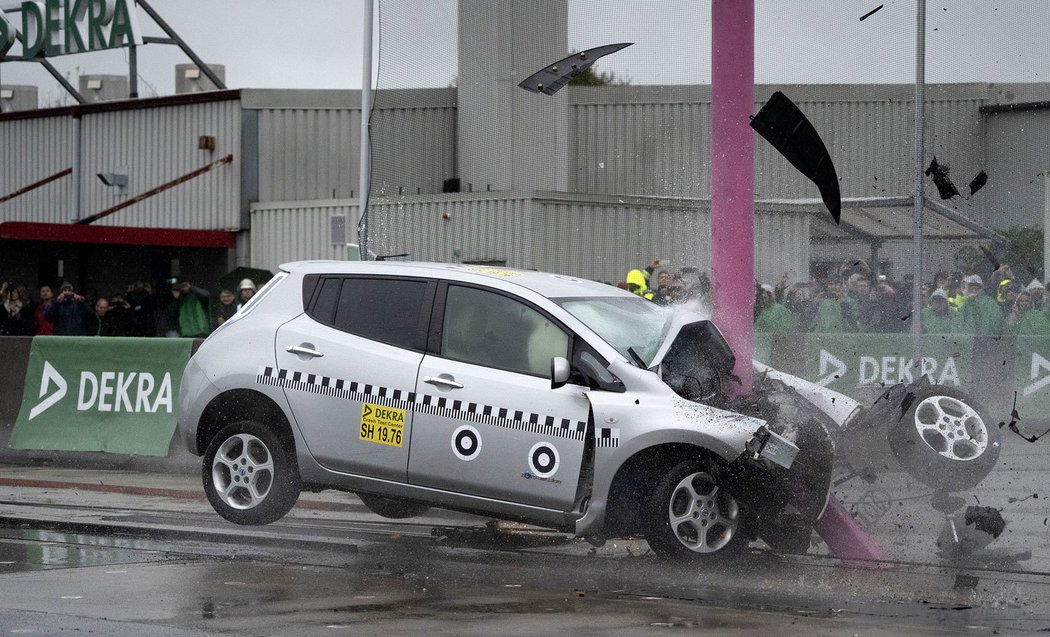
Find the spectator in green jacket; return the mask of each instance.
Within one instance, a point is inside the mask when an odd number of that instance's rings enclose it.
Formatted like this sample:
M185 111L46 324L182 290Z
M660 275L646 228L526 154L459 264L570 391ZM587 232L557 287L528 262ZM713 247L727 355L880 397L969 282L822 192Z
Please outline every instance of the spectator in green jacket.
M1031 295L1027 292L1021 292L1015 300L1014 306L1007 318L1007 331L1020 336L1041 335L1050 335L1050 318L1047 314L1033 306Z
M925 333L934 334L952 334L959 332L958 313L953 310L949 302L947 291L938 286L930 295L930 305L922 310L922 325Z
M973 274L962 279L965 285L967 299L961 311L961 332L978 336L997 336L1002 333L1004 325L1004 316L996 300L985 293L982 279L979 275Z
M757 302L760 311L754 325L754 332L785 333L797 332L799 325L799 320L797 316L783 305L776 302L774 294L774 287L768 284L764 284L760 287Z
M869 324L868 320L872 315L873 303L871 282L864 273L855 273L849 277L842 302L844 318L852 329L848 331L868 331Z
M825 296L818 306L817 315L812 331L816 333L846 333L855 331L846 318L846 309L843 302L844 294L842 283L836 280L832 280L827 283Z

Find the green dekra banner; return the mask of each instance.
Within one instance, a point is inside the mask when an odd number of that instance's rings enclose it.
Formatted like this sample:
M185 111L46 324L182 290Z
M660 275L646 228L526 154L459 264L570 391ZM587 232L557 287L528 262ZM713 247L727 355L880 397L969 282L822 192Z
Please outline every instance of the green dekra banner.
M9 444L10 448L73 451L98 451L126 454L166 456L176 424L175 406L182 371L190 355L192 342L187 339L102 338L97 337L42 337L33 339L21 408Z
M1018 336L1015 341L1011 387L1016 393L1016 406L1022 419L1045 419L1050 412L1050 338L1036 336Z
M929 335L925 337L921 361L913 360L911 336L894 334L858 334L809 334L805 336L804 358L805 364L803 376L808 380L853 397L858 397L860 390L893 386L898 383L912 383L924 375L933 383L968 391L972 389L974 349L974 337L950 335Z

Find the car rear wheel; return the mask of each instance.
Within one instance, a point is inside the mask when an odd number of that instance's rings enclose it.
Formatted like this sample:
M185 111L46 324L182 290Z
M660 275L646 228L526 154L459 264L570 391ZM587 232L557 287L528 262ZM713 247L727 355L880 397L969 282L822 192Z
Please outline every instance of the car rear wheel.
M414 517L425 514L431 507L424 503L396 498L383 497L369 494L358 494L358 496L369 510L376 514L386 518L395 519L402 519Z
M648 507L649 528L646 538L651 548L661 557L702 559L715 555L725 555L739 552L747 547L747 515L736 499L725 490L707 462L692 458L677 465L659 481Z
M230 424L213 437L203 457L202 475L205 492L214 509L224 518L236 524L249 525L267 524L282 518L295 504L300 492L300 481L295 456L272 430L258 422L246 420Z

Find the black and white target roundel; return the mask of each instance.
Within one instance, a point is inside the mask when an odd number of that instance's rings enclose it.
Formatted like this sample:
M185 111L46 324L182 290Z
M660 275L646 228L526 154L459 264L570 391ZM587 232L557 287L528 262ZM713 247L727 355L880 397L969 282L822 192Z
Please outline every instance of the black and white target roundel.
M478 457L482 446L482 441L477 429L468 425L464 425L457 428L453 433L451 441L451 446L454 453L460 460L466 461L470 461Z
M528 461L531 472L537 477L546 478L553 476L557 472L560 462L559 455L557 450L551 443L543 441L535 444L529 452Z

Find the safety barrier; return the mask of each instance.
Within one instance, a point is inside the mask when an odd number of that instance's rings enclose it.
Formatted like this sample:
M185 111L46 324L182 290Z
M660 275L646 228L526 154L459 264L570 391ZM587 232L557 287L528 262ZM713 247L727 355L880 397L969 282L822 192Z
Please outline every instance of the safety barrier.
M53 452L69 452L90 462L99 458L140 457L165 458L189 455L171 447L176 423L176 404L183 367L200 341L184 339L72 337L0 337L0 359L5 363L0 373L4 389L0 394L0 459L55 459Z
M200 340L79 337L1 337L0 342L0 384L0 459L16 450L44 450L81 453L86 452L161 457L180 451L172 443L178 387L183 367ZM932 382L966 391L1005 420L1016 396L1017 410L1026 421L1050 418L1050 337L1010 337L926 336L921 361L912 361L912 340L908 334L755 334L755 358L793 374L866 402L889 386L927 376Z
M1004 421L1012 408L1016 391L1016 407L1022 418L1030 420L1050 419L1050 337L1023 336L979 337L959 335L928 335L924 337L920 361L913 360L911 334L797 334L781 335L759 334L756 338L756 358L780 370L797 375L862 401L870 400L885 388L901 382L910 382L925 376L933 383L956 388L969 393L993 412L1002 412Z

